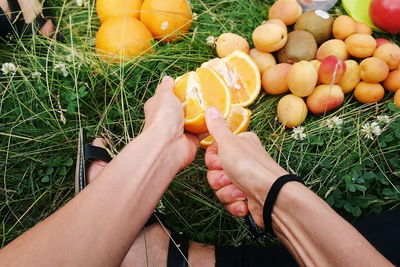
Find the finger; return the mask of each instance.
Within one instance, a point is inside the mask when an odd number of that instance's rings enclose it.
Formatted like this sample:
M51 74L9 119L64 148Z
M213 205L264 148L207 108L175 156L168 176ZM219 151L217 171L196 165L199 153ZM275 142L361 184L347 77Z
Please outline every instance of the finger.
M232 184L230 184L220 189L215 192L216 197L223 203L226 204L230 204L237 201L244 200L246 199L246 195L234 185Z
M106 162L99 160L94 160L96 161L91 161L87 170L87 177L89 184L94 181L96 177L100 174L107 164ZM95 146L103 148L105 147L105 140L101 138L95 138L97 139L93 140L92 145Z
M248 215L249 213L248 207L245 201L236 201L236 202L229 204L225 205L225 209L232 215L238 217L244 217Z
M221 170L222 168L222 167L218 154L218 149L216 144L214 143L208 147L205 154L205 161L206 165L209 170Z
M172 92L174 88L175 83L173 78L169 76L165 76L162 80L160 84L158 86L156 90L156 94L159 94L165 92Z
M206 123L209 133L213 136L217 143L220 143L229 138L233 135L229 129L225 121L220 112L215 108L211 107L207 109L206 114Z
M262 146L261 140L259 138L254 132L243 132L238 135L242 137L243 137L249 140L255 144L256 145L260 145Z
M231 179L229 178L223 170L211 170L207 172L207 180L211 188L216 191L217 190L221 189L223 187L228 185L232 183Z

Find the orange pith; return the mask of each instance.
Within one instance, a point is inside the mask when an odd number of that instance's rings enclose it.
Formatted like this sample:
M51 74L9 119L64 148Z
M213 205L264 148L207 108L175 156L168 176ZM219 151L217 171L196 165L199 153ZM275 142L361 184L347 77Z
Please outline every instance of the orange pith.
M204 67L211 68L221 75L229 87L230 89L232 100L232 105L235 106L246 107L253 103L260 92L261 88L261 81L260 72L256 64L249 55L241 51L236 51L222 59L214 59L201 65Z
M231 111L227 119L227 124L230 130L235 134L239 134L239 133L247 131L250 122L251 112L249 109L241 107L236 106L231 108ZM213 137L210 135L202 140L200 143L201 146L205 148L212 144L214 141Z
M185 121L185 130L195 134L208 132L205 121L205 110L209 107L215 107L220 111L224 118L228 117L230 111L231 99L229 89L225 83L215 71L205 68L199 68L194 72L190 72L176 79L175 84L174 93L182 103L184 111Z

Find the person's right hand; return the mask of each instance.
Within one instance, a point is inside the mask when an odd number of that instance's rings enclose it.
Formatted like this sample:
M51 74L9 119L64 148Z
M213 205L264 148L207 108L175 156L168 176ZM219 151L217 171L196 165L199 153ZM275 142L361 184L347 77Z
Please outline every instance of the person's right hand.
M225 204L227 211L236 216L243 216L247 215L247 207L254 219L257 225L263 227L263 205L267 194L274 181L281 176L288 173L268 155L256 134L250 132L246 132L238 135L234 135L227 126L225 121L216 108L209 108L206 113L206 121L209 132L215 140L214 144L207 149L205 159L208 170L207 178L210 185L214 190L217 197L221 202ZM246 207L244 200L247 198L248 203Z

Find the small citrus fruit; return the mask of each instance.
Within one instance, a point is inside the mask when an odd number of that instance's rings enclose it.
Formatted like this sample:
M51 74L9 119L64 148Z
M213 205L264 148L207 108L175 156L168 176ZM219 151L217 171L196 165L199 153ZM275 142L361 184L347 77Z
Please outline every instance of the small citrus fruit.
M139 19L140 11L143 0L96 0L96 8L98 16L101 22L104 23L108 18L115 17L128 16L132 16Z
M253 103L260 92L261 88L261 76L258 68L256 64L249 55L241 51L235 51L235 52L222 59L214 59L203 64L202 67L210 68L217 72L226 83L230 89L232 101L232 105L237 106L246 107Z
M185 120L185 130L196 134L208 132L206 125L205 118L205 112L208 107L215 107L220 111L224 118L227 118L229 114L231 105L231 98L229 88L220 76L216 72L211 69L205 68L199 68L194 72L189 72L176 79L175 84L174 93L183 104Z
M166 42L172 42L189 31L192 23L192 12L187 0L145 0L143 3L140 14L140 20L147 26L156 39L161 39Z
M247 131L250 122L251 112L249 109L241 107L232 107L229 115L226 121L228 126L232 133L237 134ZM205 148L212 144L214 140L212 136L209 136L200 141L200 145Z
M153 36L143 23L135 18L128 16L123 17L118 17L110 18L101 25L96 35L96 51L105 59L114 62L118 62L125 58L132 58L146 52L151 52L151 41L153 40Z
M354 91L354 95L357 100L362 103L374 103L378 102L382 100L384 96L384 88L378 83L374 83L360 82L356 87Z

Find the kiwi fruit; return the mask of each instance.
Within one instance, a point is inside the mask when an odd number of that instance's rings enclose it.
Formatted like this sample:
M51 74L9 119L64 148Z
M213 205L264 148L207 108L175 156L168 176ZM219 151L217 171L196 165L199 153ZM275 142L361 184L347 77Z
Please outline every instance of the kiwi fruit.
M333 25L334 20L330 14L325 11L321 10L312 10L303 14L297 21L294 27L295 30L299 30L306 31L313 35L318 45L319 45L330 39L332 35L332 31Z
M305 31L293 31L288 34L288 39L286 44L278 53L278 61L281 63L287 63L292 64L303 60L310 61L315 59L317 50L317 44L313 36L309 32Z

